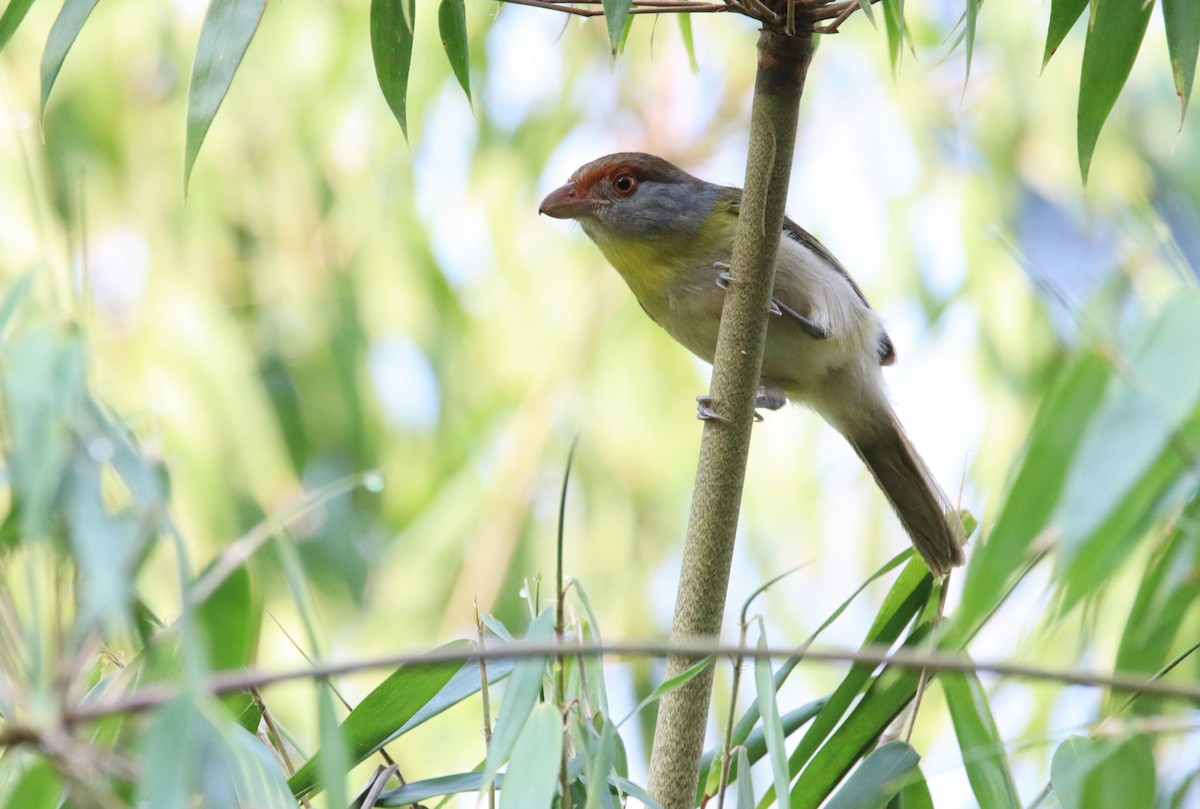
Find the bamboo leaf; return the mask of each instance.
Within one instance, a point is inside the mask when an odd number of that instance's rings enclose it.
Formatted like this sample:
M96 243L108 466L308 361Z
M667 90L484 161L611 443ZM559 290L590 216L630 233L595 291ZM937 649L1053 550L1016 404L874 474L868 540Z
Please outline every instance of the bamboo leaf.
M687 56L690 70L694 74L698 74L699 69L695 51L693 32L690 14L675 14L678 23L681 36Z
M1131 736L1124 739L1107 738L1099 740L1075 736L1067 739L1056 750L1051 763L1051 784L1063 809L1124 809L1154 806L1156 785L1155 766L1149 741L1143 736Z
M97 4L98 0L65 0L62 9L52 25L41 60L41 87L40 114L44 119L48 98L68 52L74 43L84 24Z
M883 745L871 752L826 805L825 809L883 809L892 798L898 794L917 768L920 757L910 745L902 741L894 741Z
M965 69L964 84L969 78L973 55L979 8L983 0L966 0L964 38L965 36Z
M345 719L341 727L348 756L352 764L356 764L376 750L386 740L393 738L397 728L401 728L415 715L435 698L464 664L453 660L436 663L411 663L400 667L369 693ZM303 765L289 781L289 785L295 795L308 794L319 787L319 760L322 753L318 752ZM439 648L443 650L469 646L466 641L457 641ZM474 664L467 664L474 670Z
M404 138L408 138L406 118L408 78L410 73L415 21L415 4L413 0L378 0L372 0L370 10L370 32L372 51L378 83L388 105L401 127Z
M7 809L55 809L59 806L62 789L58 775L45 758L38 757L17 776L13 777L13 786L7 792L3 806Z
M1200 8L1194 0L1163 0L1163 13L1166 35L1174 82L1181 106L1181 127L1186 113L1197 65L1197 57L1200 50Z
M778 708L769 657L759 657L755 659L754 670L758 704L762 715L762 725L770 763L775 794L782 796L788 794L790 783L784 732ZM764 651L767 647L765 633L760 635L757 648Z
M927 783L919 766L912 771L907 782L901 790L888 805L888 809L934 809L932 797Z
M191 76L187 106L184 184L186 190L196 158L213 120L227 92L264 12L267 0L211 0L202 27Z
M500 809L549 809L554 794L559 772L563 736L562 721L557 708L553 704L543 703L532 710L513 748L499 802Z
M611 54L615 59L626 27L627 20L632 4L632 0L603 0L604 16L610 43Z
M295 809L296 803L276 762L265 746L249 731L240 726L234 726L232 740L227 747L233 787L241 807L260 809Z
M736 780L736 803L737 809L754 809L755 804L752 778L747 777ZM738 749L736 762L741 772L748 773L750 769L750 764L745 747Z
M1061 44L1088 4L1089 0L1052 0L1045 48L1043 58L1043 69Z
M410 782L400 787L382 792L376 805L383 807L409 807L432 798L469 792L478 792L484 789L483 782L483 772L473 771ZM505 776L501 774L496 776L495 782L498 787L503 787Z
M881 0L883 7L885 26L887 37L889 57L893 75L898 74L900 67L905 37L904 0Z
M1086 183L1093 154L1100 132L1130 72L1145 33L1154 3L1137 0L1096 0L1083 56L1078 114L1078 151L1082 180Z
M4 48L21 23L32 4L34 0L10 0L4 11L0 16L0 53Z
M996 727L983 687L975 674L943 672L939 678L947 703L972 790L979 805L999 809L1007 807L1017 809L1021 806L1004 751L1004 744Z
M440 37L452 69L469 102L471 101L468 37L464 0L441 0L438 12L438 21Z

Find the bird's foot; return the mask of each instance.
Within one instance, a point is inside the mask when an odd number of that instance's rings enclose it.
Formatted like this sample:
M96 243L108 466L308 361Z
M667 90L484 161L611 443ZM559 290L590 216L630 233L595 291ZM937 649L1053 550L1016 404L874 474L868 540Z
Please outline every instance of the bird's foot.
M730 271L731 265L727 262L719 261L713 263L713 267L720 271L715 282L717 286L723 289L728 289L729 284L733 282L734 278Z
M714 398L708 394L696 395L697 407L697 419L705 421L714 420L728 422L727 418L717 413L713 407Z
M780 391L760 386L755 401L755 407L770 410L778 410L788 403L786 396ZM697 419L702 420L715 420L727 422L728 418L717 413L713 406L714 402L713 396L709 394L704 394L696 396L697 406ZM756 410L754 414L754 422L759 423L764 420L762 415Z
M772 298L770 305L769 312L777 316L786 316L796 322L804 333L815 340L824 340L829 338L830 334L827 329L783 303L776 298Z

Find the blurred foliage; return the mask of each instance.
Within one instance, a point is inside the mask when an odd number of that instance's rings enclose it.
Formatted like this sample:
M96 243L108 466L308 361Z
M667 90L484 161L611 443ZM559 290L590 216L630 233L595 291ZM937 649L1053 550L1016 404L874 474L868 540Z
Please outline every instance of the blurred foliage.
M74 725L58 748L15 737L0 756L0 806L54 806L64 785L77 805L177 805L194 786L209 805L273 805L289 792L280 774L339 744L331 693L319 682L213 699L199 693L205 672L251 664L274 670L475 636L472 602L514 628L549 601L525 575L552 570L560 475L571 436L582 433L565 528L567 565L592 594L586 632L635 638L665 633L699 435L692 402L707 373L656 330L578 232L535 218L537 200L579 164L618 147L659 152L712 181L739 183L754 64L752 24L736 16L698 15L690 23L697 71L672 19L634 17L622 57L613 64L607 27L513 6L466 5L462 51L441 45L458 12L415 3L404 138L377 80L368 4L268 5L199 152L187 90L207 19L229 4L181 0L151 9L129 0L51 5L10 0L0 18L0 251L5 523L0 538L0 731L58 732L65 708L165 681L185 694L145 718ZM963 3L906 3L908 49L893 80L886 38L860 14L821 46L809 78L790 209L849 266L887 321L901 358L890 377L901 418L941 480L984 525L964 581L951 583L942 647L1056 667L1119 668L1194 682L1198 545L1195 380L1196 267L1200 265L1200 146L1192 120L1176 135L1195 64L1190 7L1177 0L1151 12L1120 98L1109 104L1084 195L1075 164L1089 56L1107 2L1090 3L1096 25L1072 24L1087 3L971 3L971 79L964 87ZM1108 761L1135 778L1163 807L1195 801L1196 715L1169 701L1095 695L983 678L928 691L909 742L923 759L892 805L974 805L978 788L1004 793L1004 771L1027 802L1049 783L1105 792ZM759 605L773 639L797 643L906 540L847 447L807 413L787 412L756 428L730 606L781 570L803 564ZM776 687L794 777L808 755L820 763L792 787L826 795L909 702L918 684L912 673L805 668ZM406 732L387 746L405 778L469 772L485 759L476 699ZM895 642L924 642L932 590L899 602L882 580L847 605L822 637L849 645L887 629ZM620 743L632 782L641 780L653 710L613 733L605 716L574 725L595 767ZM620 718L657 686L654 667L589 664ZM381 678L357 675L336 683L352 704L366 704ZM535 756L546 711L514 731L514 751ZM1064 8L1076 8L1041 76L1036 59ZM773 780L765 760L751 779L735 779L739 795L760 794ZM908 749L879 746L873 767L909 766ZM718 722L729 722L729 669L718 668ZM821 719L789 710L844 689ZM879 790L871 767L839 788ZM245 731L260 732L287 761L277 765ZM179 168L198 154L185 203Z

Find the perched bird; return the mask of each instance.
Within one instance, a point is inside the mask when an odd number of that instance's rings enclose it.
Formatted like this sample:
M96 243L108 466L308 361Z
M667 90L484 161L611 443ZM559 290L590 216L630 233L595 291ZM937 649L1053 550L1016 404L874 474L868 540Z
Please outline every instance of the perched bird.
M937 576L962 563L963 528L946 497L907 438L887 399L881 366L893 364L896 352L879 318L847 271L815 237L785 218L777 265L757 406L776 410L789 400L807 403L847 439L876 479L930 570ZM709 363L713 361L725 288L735 279L728 273L742 190L701 181L662 158L643 153L616 153L587 163L542 201L538 212L558 219L574 219L624 279L648 315L682 345ZM699 416L714 417L702 396Z

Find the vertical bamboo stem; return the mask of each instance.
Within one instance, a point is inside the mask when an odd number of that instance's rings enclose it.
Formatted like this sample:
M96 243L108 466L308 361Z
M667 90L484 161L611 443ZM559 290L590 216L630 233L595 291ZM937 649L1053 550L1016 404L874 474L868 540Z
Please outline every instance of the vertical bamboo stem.
M711 383L712 406L723 419L707 421L703 433L672 632L672 640L718 637L721 629L767 327L769 309L797 128L798 106L813 48L811 33L790 36L765 28L760 35L744 193L732 257L733 276L723 309ZM648 792L666 809L686 809L694 804L713 679L712 667L662 699L652 750ZM676 655L668 658L666 677L674 677L696 662L697 658Z

